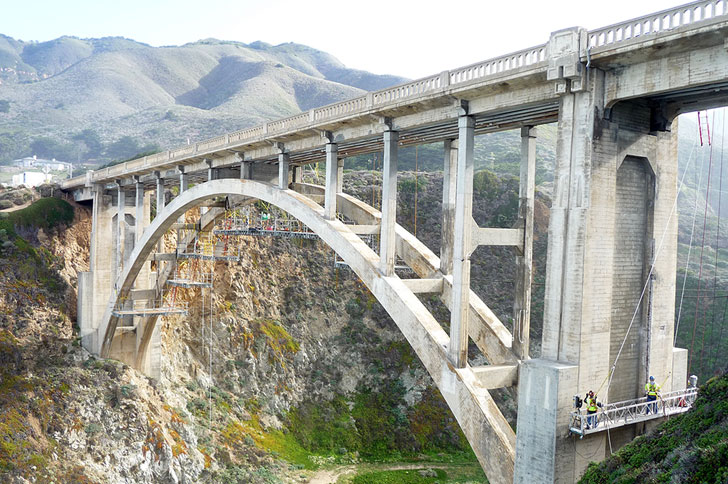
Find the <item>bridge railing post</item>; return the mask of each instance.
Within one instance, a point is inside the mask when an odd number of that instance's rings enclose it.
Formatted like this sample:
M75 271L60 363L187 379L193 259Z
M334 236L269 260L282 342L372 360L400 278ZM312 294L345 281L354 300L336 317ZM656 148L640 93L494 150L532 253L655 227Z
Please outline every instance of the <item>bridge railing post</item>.
M382 218L380 234L380 270L384 276L393 276L396 257L396 238L395 234L396 216L398 147L399 132L388 130L384 132L384 144L382 182Z
M459 130L456 186L454 230L452 234L453 258L453 279L449 353L452 363L459 368L464 368L467 364L469 303L470 287L470 259L471 247L473 176L474 172L474 133L475 121L474 117L465 115L459 118L458 126Z

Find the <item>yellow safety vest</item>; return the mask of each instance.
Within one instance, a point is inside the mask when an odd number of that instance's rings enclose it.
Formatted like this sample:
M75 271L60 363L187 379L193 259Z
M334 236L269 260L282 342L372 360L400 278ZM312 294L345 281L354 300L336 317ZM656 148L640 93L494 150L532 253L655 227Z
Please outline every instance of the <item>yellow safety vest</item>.
M645 386L645 390L649 396L657 396L657 394L659 390L659 386L658 386L654 384L647 383Z
M597 402L596 398L588 398L587 401L587 410L596 412L597 410Z

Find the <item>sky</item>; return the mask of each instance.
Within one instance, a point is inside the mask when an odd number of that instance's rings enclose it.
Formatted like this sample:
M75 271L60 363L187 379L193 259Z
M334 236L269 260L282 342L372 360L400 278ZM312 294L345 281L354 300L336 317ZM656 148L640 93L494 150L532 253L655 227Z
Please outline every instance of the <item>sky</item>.
M26 41L48 41L64 35L86 38L110 36L122 36L155 46L178 45L206 38L213 38L249 43L260 40L274 45L289 42L304 44L332 54L349 67L381 74L393 74L411 78L421 77L545 43L553 31L578 25L590 29L601 27L686 3L678 0L621 0L599 1L549 0L494 1L490 0L409 1L393 0L237 0L36 0L18 1L2 0L0 11L0 33Z

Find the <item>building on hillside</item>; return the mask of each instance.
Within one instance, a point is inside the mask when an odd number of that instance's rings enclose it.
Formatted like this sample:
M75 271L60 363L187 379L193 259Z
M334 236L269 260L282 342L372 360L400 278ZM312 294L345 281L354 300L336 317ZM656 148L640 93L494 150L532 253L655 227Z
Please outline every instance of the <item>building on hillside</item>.
M50 182L52 178L52 175L40 172L31 172L27 171L22 173L12 176L12 186L16 187L22 185L29 187L39 186L47 182Z
M71 177L73 168L71 163L57 160L53 157L51 160L39 158L35 155L14 160L10 163L17 168L31 168L42 169L44 173L48 173L50 171L67 171L69 179Z
M41 167L46 168L49 170L58 171L71 170L72 164L68 162L60 161L53 158L51 160L39 158L35 155L18 159L12 161L13 165L19 168L26 168Z

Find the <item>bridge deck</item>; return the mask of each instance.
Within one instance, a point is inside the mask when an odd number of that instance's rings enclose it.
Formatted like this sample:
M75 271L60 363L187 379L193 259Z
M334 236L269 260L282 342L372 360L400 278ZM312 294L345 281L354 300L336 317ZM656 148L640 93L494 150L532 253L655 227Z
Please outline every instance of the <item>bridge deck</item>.
M199 168L186 170L191 176L205 176L208 167L203 160L211 160L216 167L230 167L244 160L257 163L276 163L279 147L284 145L294 166L321 161L325 140L320 133L338 133L339 155L344 157L381 151L381 119L396 119L402 145L428 143L457 137L457 127L454 99L470 100L476 134L557 121L559 100L552 85L545 81L554 54L550 42L374 92L284 118L119 164L64 181L63 190L76 190L96 184L113 183L118 180L131 185L131 176L139 176L142 183L155 184L155 172L161 172L164 179L171 183L165 171L195 164ZM578 62L622 66L625 55L632 59L648 57L658 51L667 51L661 43L675 42L693 35L701 35L711 28L717 30L725 29L728 16L728 0L701 0L594 30L584 31L586 40L577 53ZM504 85L513 91L506 98L499 97ZM664 94L663 88L642 94ZM478 97L486 100L476 107Z

